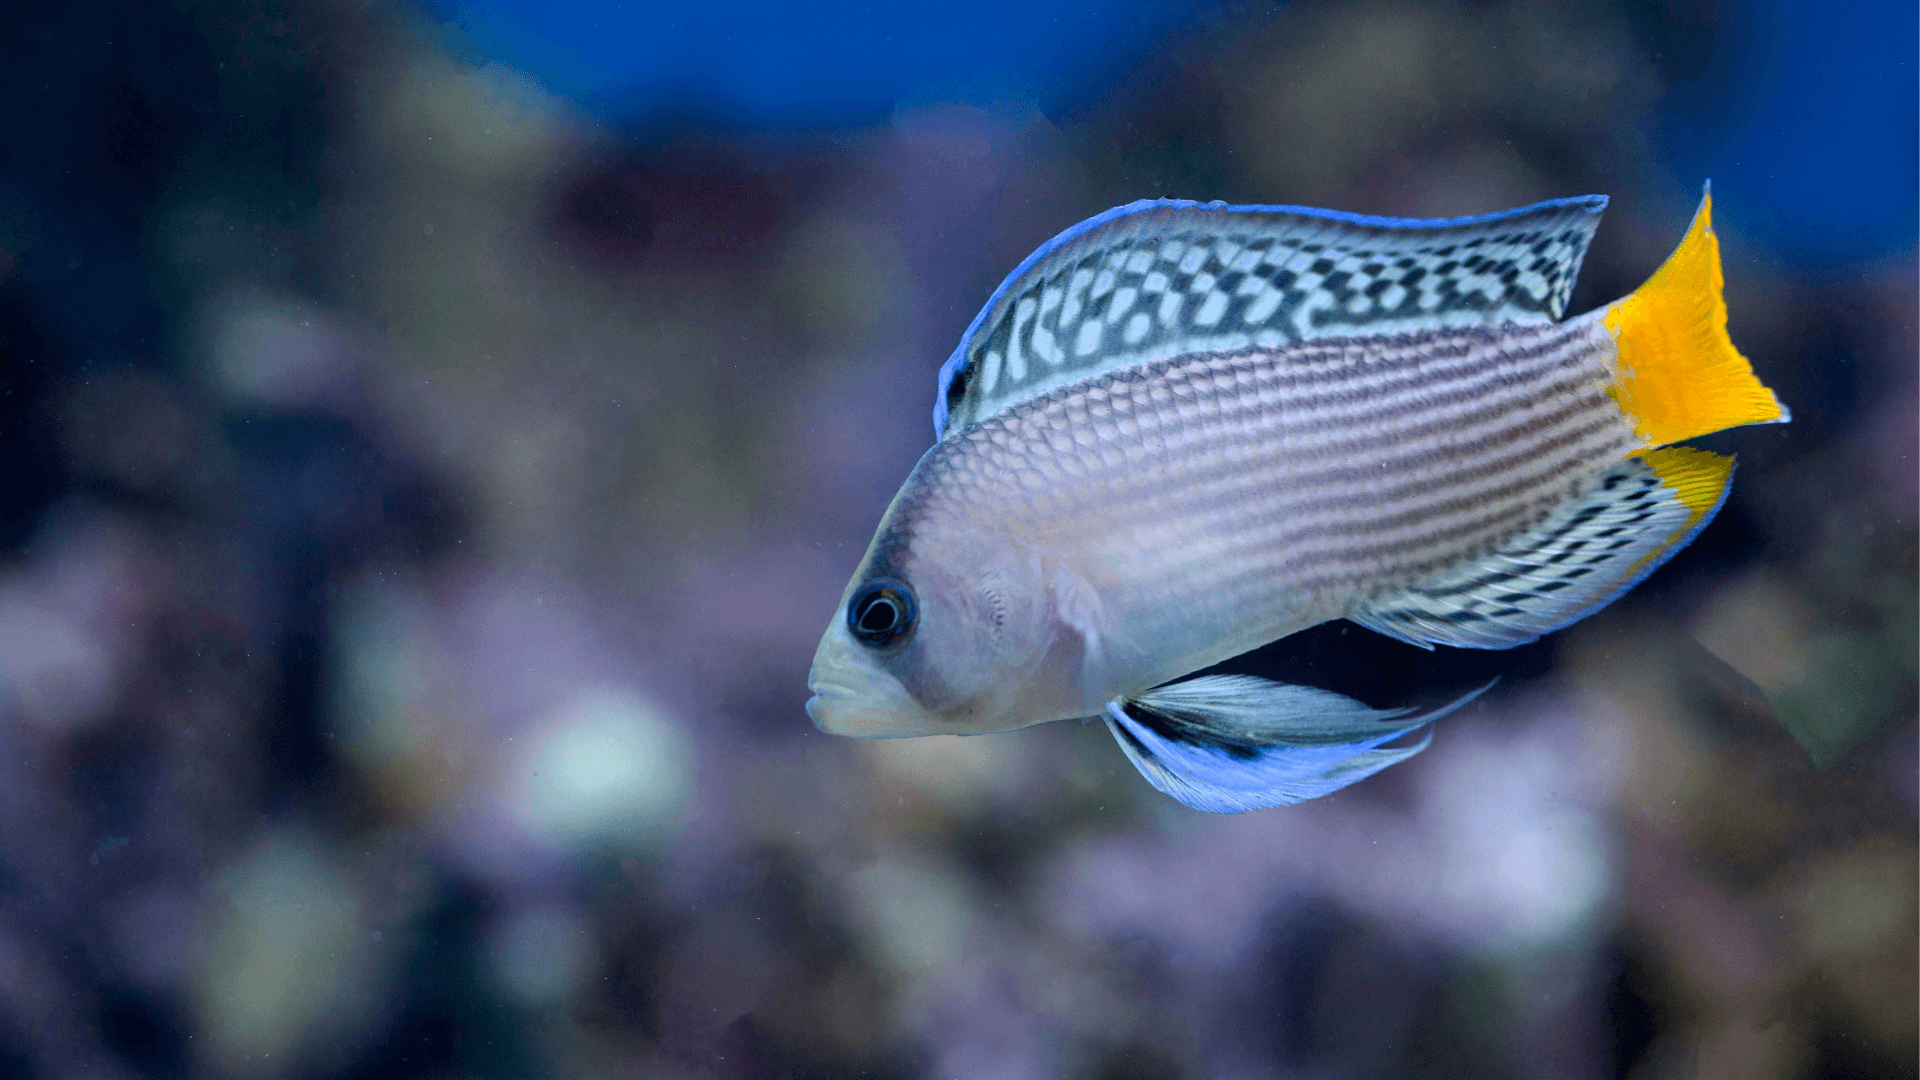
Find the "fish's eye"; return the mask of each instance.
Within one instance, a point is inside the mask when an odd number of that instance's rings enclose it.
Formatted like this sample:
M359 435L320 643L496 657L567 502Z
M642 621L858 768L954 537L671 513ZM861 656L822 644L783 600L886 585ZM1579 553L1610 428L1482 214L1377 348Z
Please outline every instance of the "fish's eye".
M878 648L892 645L904 637L912 627L915 615L911 592L903 585L892 582L871 582L854 596L848 607L848 625L853 636L868 647Z

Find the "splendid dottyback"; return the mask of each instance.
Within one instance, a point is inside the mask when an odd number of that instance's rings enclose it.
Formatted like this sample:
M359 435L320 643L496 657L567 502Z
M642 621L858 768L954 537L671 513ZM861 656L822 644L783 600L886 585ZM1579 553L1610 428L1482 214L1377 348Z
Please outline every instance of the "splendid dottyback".
M1720 507L1732 478L1734 459L1671 444L1728 427L1788 418L1729 340L1709 194L1676 252L1641 289L1596 311L1560 321L1605 197L1561 199L1488 216L1442 220L1382 219L1300 208L1141 201L1082 222L1036 251L995 291L941 371L934 415L937 438L890 505L813 660L808 711L824 731L870 737L985 733L1098 714L1150 784L1195 808L1225 813L1294 802L1338 789L1418 752L1426 740L1388 747L1474 697L1429 710L1380 710L1324 690L1241 676L1183 677L1321 622L1344 618L1411 644L1508 649L1587 616L1625 592L1687 543Z

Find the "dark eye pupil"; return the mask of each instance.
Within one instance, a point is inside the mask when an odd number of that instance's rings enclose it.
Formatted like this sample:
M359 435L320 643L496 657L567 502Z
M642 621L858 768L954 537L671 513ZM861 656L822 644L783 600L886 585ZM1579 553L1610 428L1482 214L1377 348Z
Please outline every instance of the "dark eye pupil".
M847 615L849 629L862 644L875 648L887 647L903 639L910 631L915 618L912 594L905 586L892 582L877 582L867 586L850 602Z
M883 633L893 629L898 620L899 614L897 607L888 599L881 597L870 602L860 616L859 623L861 629L870 633Z

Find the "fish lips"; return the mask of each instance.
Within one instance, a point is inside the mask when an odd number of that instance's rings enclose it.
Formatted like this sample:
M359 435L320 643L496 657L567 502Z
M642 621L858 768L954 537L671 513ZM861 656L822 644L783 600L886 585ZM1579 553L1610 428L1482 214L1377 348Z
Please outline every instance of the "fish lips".
M934 733L940 725L907 691L898 680L860 655L856 644L843 634L830 634L821 642L807 684L813 695L805 706L816 727L830 734L872 738L905 737Z

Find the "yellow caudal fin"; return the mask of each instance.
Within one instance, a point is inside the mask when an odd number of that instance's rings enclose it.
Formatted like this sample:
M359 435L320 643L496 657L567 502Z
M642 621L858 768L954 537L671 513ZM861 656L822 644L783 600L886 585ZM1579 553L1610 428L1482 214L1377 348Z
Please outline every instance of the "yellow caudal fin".
M1708 190L1681 245L1642 287L1606 308L1602 320L1618 345L1618 367L1611 393L1648 446L1658 446L1736 426L1787 421L1789 414L1728 339L1718 242L1711 226L1711 194Z

